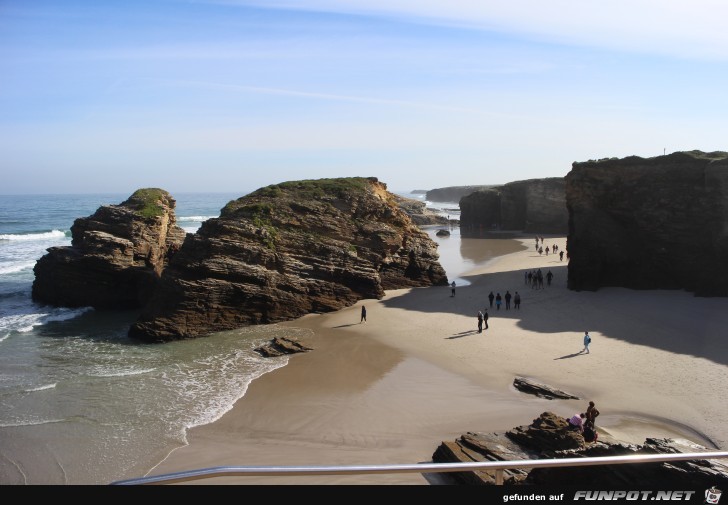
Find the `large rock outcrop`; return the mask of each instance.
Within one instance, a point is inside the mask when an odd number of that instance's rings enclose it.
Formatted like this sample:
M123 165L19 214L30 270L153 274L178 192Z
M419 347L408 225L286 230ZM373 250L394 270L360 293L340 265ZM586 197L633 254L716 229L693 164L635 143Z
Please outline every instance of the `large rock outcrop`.
M248 325L291 320L309 313L334 311L353 304L361 299L382 297L386 289L447 284L447 277L438 260L437 244L402 211L393 195L375 178L348 178L288 182L263 188L229 203L222 209L220 217L207 220L195 234L190 234L163 274L160 285L138 320L129 331L129 336L156 342L190 338Z
M454 441L443 441L433 454L433 461L437 463L466 463L477 462L552 459L709 452L710 449L684 439L647 438L643 445L628 444L600 434L597 442L585 442L581 434L568 428L567 420L551 412L544 412L529 425L521 426L502 433L467 432ZM504 471L504 484L523 485L572 486L576 483L587 488L591 486L599 489L653 487L669 482L672 487L690 489L697 487L709 488L715 486L722 488L728 485L728 467L722 460L691 460L662 463L618 464L593 466L522 469L515 468ZM447 474L457 483L475 485L496 485L494 470L467 471Z
M461 233L465 236L477 236L484 232L505 230L541 234L567 234L569 217L566 205L564 178L554 177L550 178L523 180L486 188L475 191L461 198L460 203L461 214L460 219Z
M414 199L403 197L398 195L394 195L395 200L399 206L412 220L417 226L436 225L441 225L448 224L448 219L431 209L427 208L426 202Z
M90 306L97 308L139 308L147 302L171 254L182 245L186 232L176 224L175 208L176 202L165 190L154 188L139 189L120 205L102 205L92 216L76 219L71 228L73 245L66 247L52 247L37 262L34 268L35 277L32 288L33 301L59 306L72 307Z
M607 285L637 289L683 289L702 296L728 296L728 169L728 153L691 151L650 158L632 157L575 163L566 177L566 196L569 219L567 249L569 254L568 287L575 290L596 290Z
M461 198L477 191L494 187L496 187L491 185L475 185L471 186L454 186L434 189L426 191L426 200L433 202L444 203L453 202L459 202Z

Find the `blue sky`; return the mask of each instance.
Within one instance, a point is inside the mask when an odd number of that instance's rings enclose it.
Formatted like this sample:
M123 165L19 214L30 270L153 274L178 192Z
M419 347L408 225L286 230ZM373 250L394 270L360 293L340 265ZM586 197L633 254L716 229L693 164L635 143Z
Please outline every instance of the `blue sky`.
M634 155L650 157L681 150L728 151L728 7L723 1L574 1L404 0L198 1L164 0L128 1L0 0L0 194L130 192L141 187L161 187L172 192L204 191L247 192L266 185L290 180L350 176L376 176L395 191L475 184L499 184L517 180L567 175L573 161Z

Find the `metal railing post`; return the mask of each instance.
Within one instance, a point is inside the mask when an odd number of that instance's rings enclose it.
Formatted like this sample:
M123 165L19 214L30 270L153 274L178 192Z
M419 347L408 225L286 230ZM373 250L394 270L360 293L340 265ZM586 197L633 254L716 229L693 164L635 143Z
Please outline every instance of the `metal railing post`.
M504 470L500 468L497 468L495 472L495 484L498 485L503 485L504 481Z

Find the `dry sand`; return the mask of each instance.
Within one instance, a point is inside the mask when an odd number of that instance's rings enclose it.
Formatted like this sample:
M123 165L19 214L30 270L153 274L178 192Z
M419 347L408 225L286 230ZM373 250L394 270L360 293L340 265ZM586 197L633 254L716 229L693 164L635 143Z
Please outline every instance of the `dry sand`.
M471 271L459 277L455 298L447 286L390 291L383 300L368 300L334 313L307 316L283 326L312 328L312 352L292 356L288 365L257 379L229 413L213 424L192 429L188 435L189 445L175 451L148 475L219 466L257 466L410 464L429 461L442 440L453 440L466 431L496 432L529 423L545 410L568 416L584 411L589 400L594 400L601 412L597 423L601 432L629 442L642 443L646 437L679 437L722 450L728 447L728 337L728 298L698 298L683 291L638 291L607 287L595 292L577 292L566 289L567 267L556 255L537 255L531 237L514 240L461 240L462 257L474 259ZM438 482L436 477L417 474L285 477L229 477L191 482L210 484L425 484ZM583 400L545 400L519 392L512 385L515 376L528 377L579 396ZM489 292L519 291L522 298L520 311L489 308L489 330L477 334L477 310L487 307ZM524 284L524 272L539 268L554 273L552 285L538 291ZM582 336L587 329L593 338L590 354L583 353ZM567 246L565 237L546 237L546 245ZM359 323L362 303L367 306L367 323Z

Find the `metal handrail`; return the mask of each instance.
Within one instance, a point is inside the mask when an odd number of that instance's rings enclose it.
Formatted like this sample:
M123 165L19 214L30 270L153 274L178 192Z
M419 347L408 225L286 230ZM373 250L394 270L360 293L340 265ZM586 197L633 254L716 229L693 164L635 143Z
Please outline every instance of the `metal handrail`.
M522 468L588 466L695 460L704 460L728 458L728 452L699 452L695 453L660 454L553 459L498 461L463 463L432 463L389 465L339 466L222 466L116 481L111 485L137 485L163 483L176 483L218 477L249 476L295 476L373 474L412 473L441 473L482 470L496 470L496 484L503 484L503 471L507 469Z

